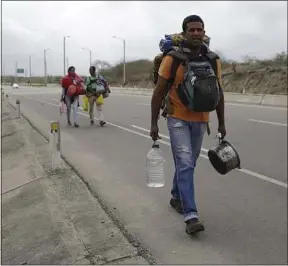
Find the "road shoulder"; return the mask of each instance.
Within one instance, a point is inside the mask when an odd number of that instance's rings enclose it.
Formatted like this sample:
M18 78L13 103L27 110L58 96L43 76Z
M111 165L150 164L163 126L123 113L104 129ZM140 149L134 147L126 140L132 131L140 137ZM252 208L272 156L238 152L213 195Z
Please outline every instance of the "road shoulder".
M52 174L50 170L49 145L45 139L29 125L24 118L17 119L15 110L2 104L2 111L2 238L2 264L130 264L149 264L146 260L138 254L137 248L132 245L103 209L97 200L91 194L84 183L66 163L62 162L62 169Z

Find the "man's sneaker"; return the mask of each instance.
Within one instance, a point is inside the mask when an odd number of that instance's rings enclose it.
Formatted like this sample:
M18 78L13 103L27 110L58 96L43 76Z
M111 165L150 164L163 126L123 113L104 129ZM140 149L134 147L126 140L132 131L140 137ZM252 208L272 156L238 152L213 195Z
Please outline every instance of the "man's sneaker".
M73 124L69 121L68 120L68 125L71 126Z
M205 231L205 227L204 227L203 223L200 222L198 218L193 218L187 221L186 222L186 233L190 235L195 234L202 231Z
M94 123L93 119L92 121L91 119L90 124L93 125Z
M107 123L105 121L100 121L100 126L102 127Z
M182 203L181 205L181 201L182 200L178 199L171 198L170 203L170 204L174 210L175 209L178 213L182 214L183 212Z
M79 126L79 124L75 123L74 122L74 125L77 129Z

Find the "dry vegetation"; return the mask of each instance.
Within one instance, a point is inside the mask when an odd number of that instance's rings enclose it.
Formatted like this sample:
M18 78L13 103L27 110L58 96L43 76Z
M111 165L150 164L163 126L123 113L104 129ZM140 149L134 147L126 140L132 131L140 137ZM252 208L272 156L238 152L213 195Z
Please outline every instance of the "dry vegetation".
M254 58L245 57L244 62L236 62L236 73L233 72L232 65L232 61L222 61L223 73L223 79L225 87L225 91L238 92L242 92L244 88L246 92L257 93L287 94L287 53L276 54L275 58L267 60L258 60ZM126 75L127 87L152 88L154 87L152 80L153 62L148 60L140 60L126 63ZM102 74L108 79L111 85L118 86L122 85L123 79L123 64L119 64L102 71Z

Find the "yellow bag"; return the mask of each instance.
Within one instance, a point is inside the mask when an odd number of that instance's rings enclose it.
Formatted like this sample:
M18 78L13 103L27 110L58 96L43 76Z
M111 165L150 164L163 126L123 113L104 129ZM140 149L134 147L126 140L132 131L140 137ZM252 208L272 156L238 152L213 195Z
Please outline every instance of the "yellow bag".
M88 112L89 102L89 101L87 96L83 96L83 103L82 101L83 107L83 111Z
M97 98L96 103L98 105L103 105L104 103L104 99L102 94Z

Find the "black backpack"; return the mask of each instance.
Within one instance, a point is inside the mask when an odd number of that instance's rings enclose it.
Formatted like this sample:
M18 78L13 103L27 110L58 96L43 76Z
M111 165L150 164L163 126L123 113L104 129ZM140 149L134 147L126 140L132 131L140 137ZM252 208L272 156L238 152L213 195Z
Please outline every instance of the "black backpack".
M166 107L167 99L169 91L171 88L174 81L177 70L181 63L186 68L186 72L183 81L176 89L179 98L183 104L188 109L195 112L210 112L216 109L220 98L220 88L217 76L217 68L216 59L219 59L218 55L208 50L207 52L195 57L191 57L188 53L184 53L180 51L171 51L167 54L173 57L173 61L171 67L170 78L168 81L168 86L166 94L161 107L163 110L162 116L166 117L167 112Z

